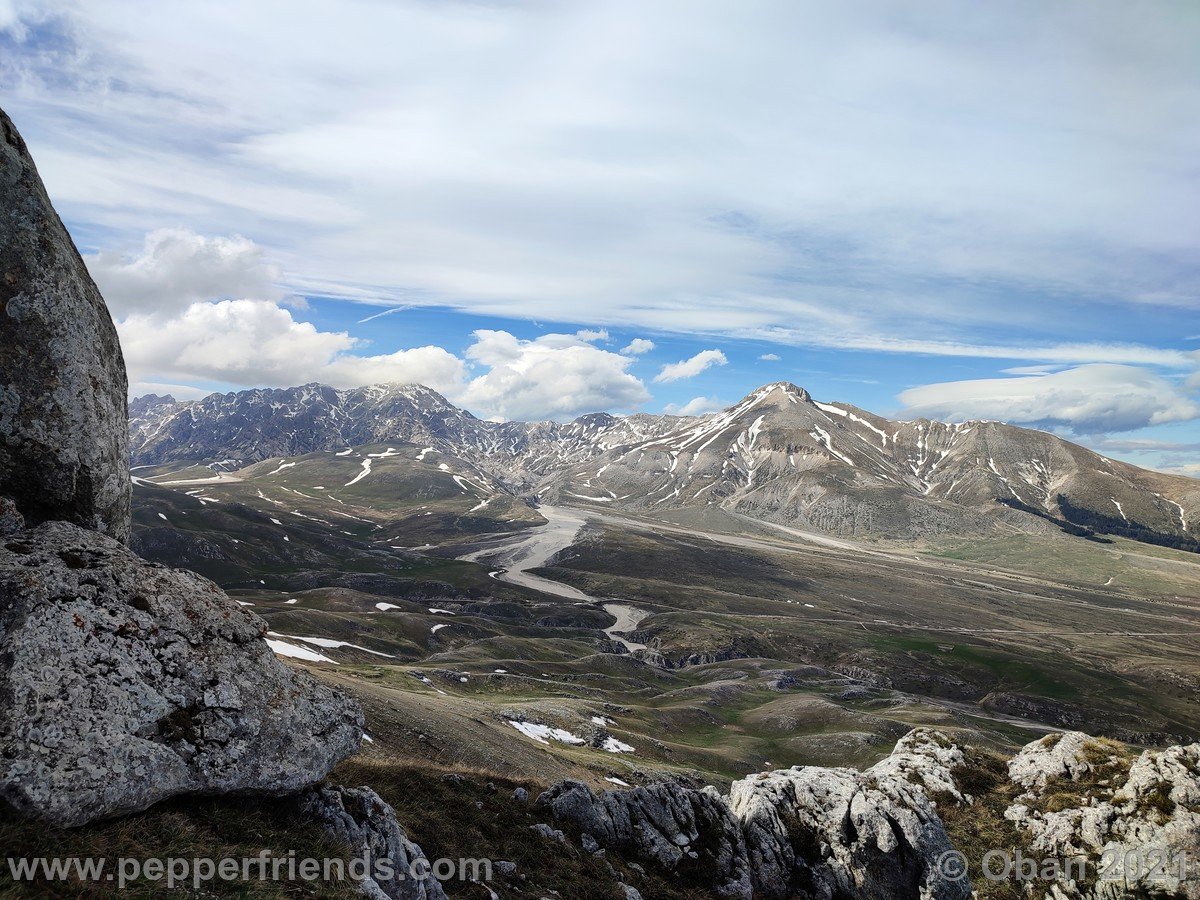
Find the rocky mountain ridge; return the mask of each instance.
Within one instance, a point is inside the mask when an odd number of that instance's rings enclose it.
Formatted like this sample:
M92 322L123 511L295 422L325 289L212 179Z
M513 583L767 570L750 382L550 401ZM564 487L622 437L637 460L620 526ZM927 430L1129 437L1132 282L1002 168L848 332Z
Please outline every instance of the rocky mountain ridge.
M1107 533L1199 551L1200 481L1153 472L1107 458L1049 433L993 422L893 421L847 404L822 403L794 384L780 382L763 386L727 410L698 417L592 414L568 422L500 423L481 420L420 385L380 385L343 391L320 385L219 394L188 403L151 395L131 403L130 442L135 466L201 462L230 471L263 460L391 441L423 444L469 461L513 493L573 505L628 508L651 514L713 507L771 523L809 528L833 535L913 541L940 534L1037 532L1058 527L1078 534Z

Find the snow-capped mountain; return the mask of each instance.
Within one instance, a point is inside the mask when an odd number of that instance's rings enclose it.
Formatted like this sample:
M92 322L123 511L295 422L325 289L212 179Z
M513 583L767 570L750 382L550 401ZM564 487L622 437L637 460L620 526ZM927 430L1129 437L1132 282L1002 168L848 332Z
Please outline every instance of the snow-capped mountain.
M189 404L151 395L131 403L131 443L135 465L198 461L234 469L267 459L390 441L427 445L467 460L511 491L571 504L637 509L649 513L711 506L770 522L807 527L838 535L916 540L935 534L1067 528L1090 529L1193 548L1200 519L1200 482L1153 472L1111 460L1048 433L992 422L891 421L846 404L820 403L794 384L776 383L762 387L725 411L700 417L587 415L568 423L497 423L480 420L424 386L376 386L343 391L320 385L215 395Z
M801 523L833 534L918 539L929 534L1002 528L1028 529L1051 526L1050 519L1136 536L1139 530L1190 540L1200 504L1200 482L1149 471L1108 459L1051 434L994 422L891 421L849 405L817 402L796 385L777 383L760 388L729 409L691 421L668 433L606 452L543 485L543 492L571 502L615 504L652 511L704 504L783 524Z
M227 468L238 468L274 457L285 457L390 441L407 441L479 461L516 489L528 489L540 478L617 447L654 437L687 420L672 416L589 414L570 422L500 423L481 420L423 385L378 385L347 390L314 384L288 389L263 389L212 395L194 402L176 402L174 398L149 395L130 402L131 453L135 465L155 465L179 461L221 463Z

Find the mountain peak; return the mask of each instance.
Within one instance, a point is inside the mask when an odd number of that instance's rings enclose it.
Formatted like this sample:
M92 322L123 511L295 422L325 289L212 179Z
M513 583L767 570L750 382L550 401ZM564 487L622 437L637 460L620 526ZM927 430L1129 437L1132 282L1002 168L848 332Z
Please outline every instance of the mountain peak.
M761 398L773 393L781 393L801 402L812 403L812 398L807 390L791 382L785 381L780 381L767 384L749 393L742 401Z

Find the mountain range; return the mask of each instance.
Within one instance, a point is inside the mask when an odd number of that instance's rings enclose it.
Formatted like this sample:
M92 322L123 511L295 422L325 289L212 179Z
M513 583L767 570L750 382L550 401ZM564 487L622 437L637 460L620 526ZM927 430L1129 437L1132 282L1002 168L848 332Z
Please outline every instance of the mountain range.
M762 386L726 410L702 416L588 414L566 423L483 421L422 385L378 385L342 391L319 384L218 394L187 402L150 394L130 403L130 440L133 466L200 464L228 473L265 461L402 441L455 456L515 497L663 515L713 508L777 525L811 529L835 536L915 541L941 534L1066 531L1084 536L1112 534L1199 551L1195 523L1200 520L1200 482L1144 469L1103 456L1052 434L992 421L945 423L930 420L894 421L847 404L818 402L799 386L782 382Z

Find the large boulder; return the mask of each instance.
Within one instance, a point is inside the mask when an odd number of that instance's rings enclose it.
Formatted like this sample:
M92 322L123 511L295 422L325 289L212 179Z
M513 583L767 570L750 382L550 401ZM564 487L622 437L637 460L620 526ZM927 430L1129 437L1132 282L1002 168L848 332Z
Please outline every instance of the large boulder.
M297 811L303 819L321 826L333 837L348 846L364 870L359 883L360 892L371 900L443 900L445 895L440 883L431 874L431 864L419 846L410 841L396 818L395 810L369 787L349 788L338 786L313 787L297 798Z
M972 895L968 880L948 877L939 861L953 850L936 810L922 788L902 778L851 769L808 766L758 774L732 783L729 800L732 811L742 823L758 893L768 898L811 897L820 900L887 900L900 897L927 900L964 900Z
M199 575L146 563L112 538L65 523L49 523L5 537L0 545L0 800L26 815L66 827L142 809L180 793L290 793L321 780L334 764L360 748L363 713L348 697L279 662L264 640L267 624Z
M550 811L559 822L568 822L598 845L630 852L679 877L711 887L717 897L750 898L752 888L748 859L740 826L716 790L710 787L698 790L672 782L663 782L623 791L595 792L583 782L566 781L556 784L538 797L537 805Z
M58 519L101 531L124 543L129 538L131 489L128 458L126 375L117 333L104 302L64 226L52 206L25 143L6 114L0 110L0 495L11 497L30 525Z

